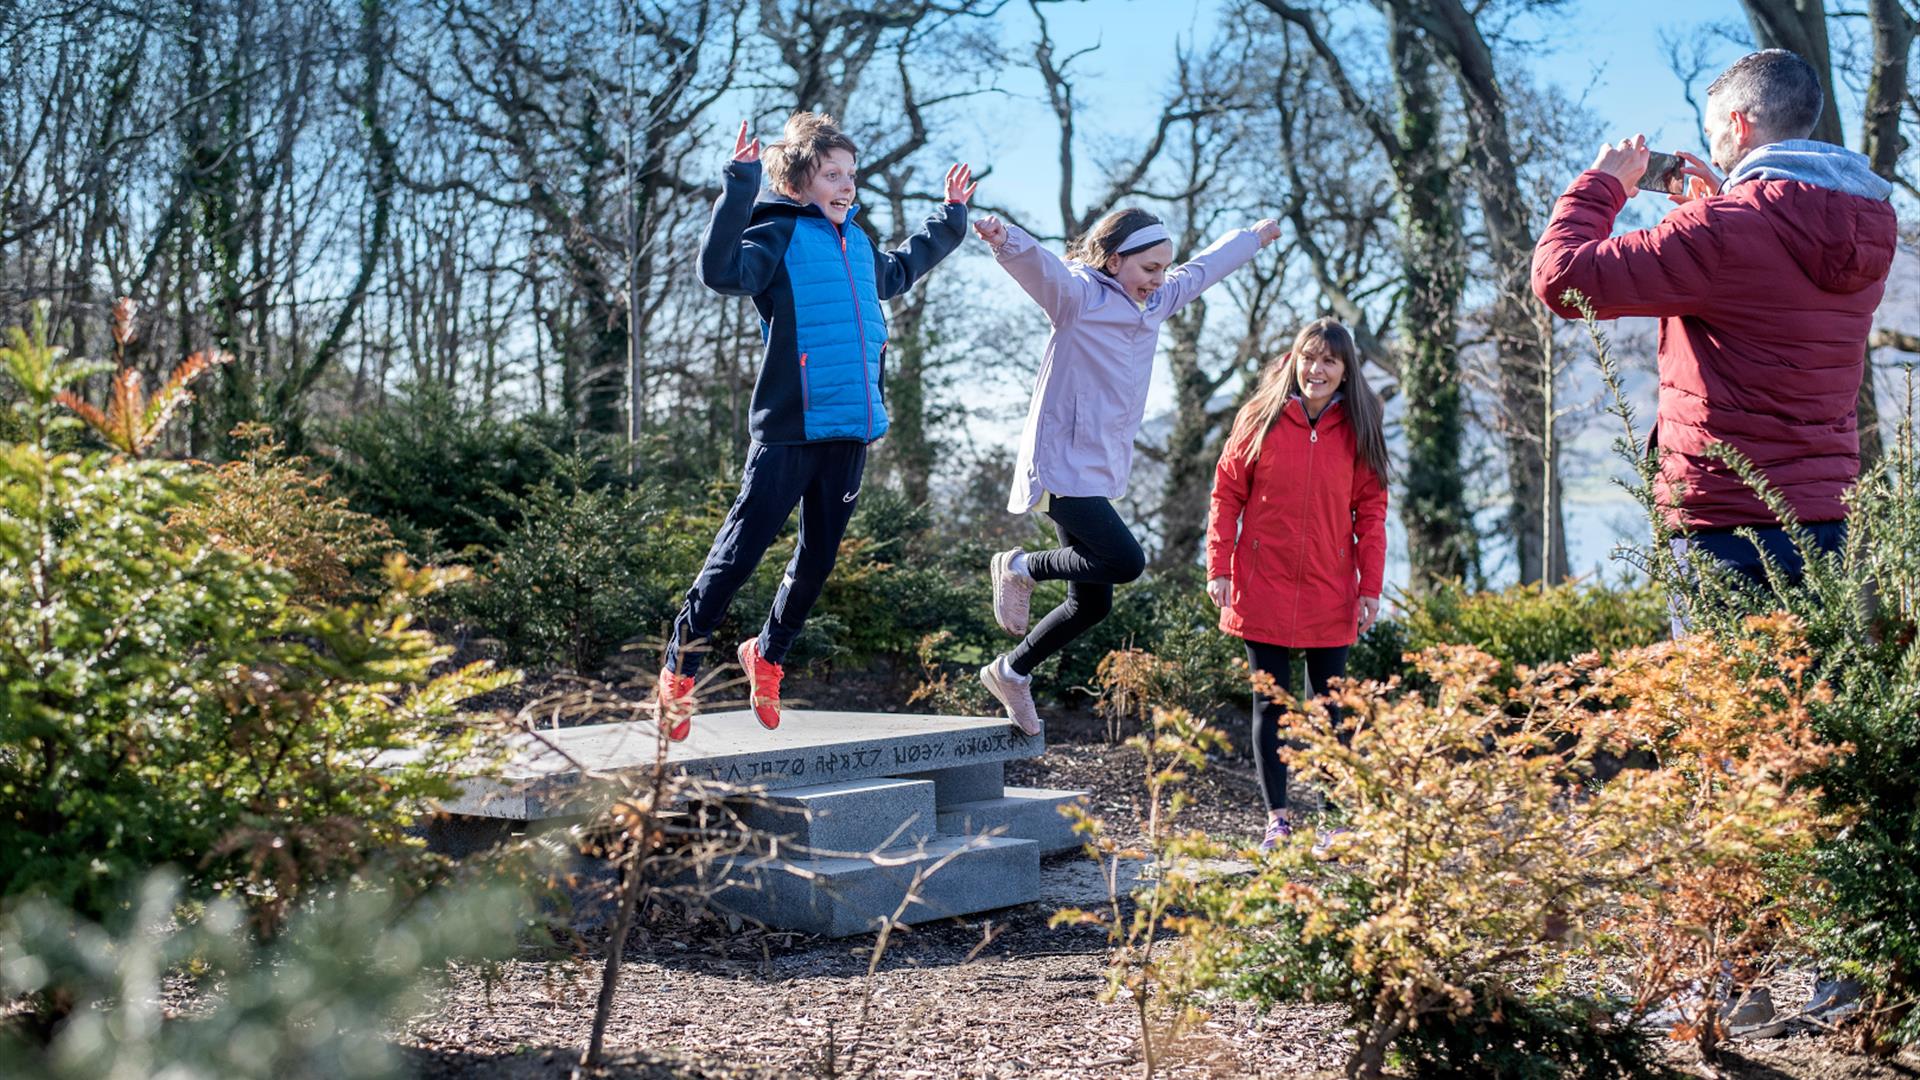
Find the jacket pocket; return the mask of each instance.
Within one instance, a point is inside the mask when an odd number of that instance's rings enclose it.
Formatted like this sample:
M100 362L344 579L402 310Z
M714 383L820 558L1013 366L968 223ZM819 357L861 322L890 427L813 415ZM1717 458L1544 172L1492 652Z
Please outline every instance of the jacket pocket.
M810 385L807 365L808 353L802 352L799 356L799 368L802 396L803 410L811 411L810 390Z
M1072 418L1072 429L1071 442L1075 447L1085 450L1096 450L1102 447L1103 440L1098 427L1097 411L1083 394L1076 394L1073 400L1071 412Z
M1243 536L1236 545L1230 565L1230 579L1229 604L1244 621L1247 615L1246 602L1252 589L1255 557L1259 547L1259 539Z

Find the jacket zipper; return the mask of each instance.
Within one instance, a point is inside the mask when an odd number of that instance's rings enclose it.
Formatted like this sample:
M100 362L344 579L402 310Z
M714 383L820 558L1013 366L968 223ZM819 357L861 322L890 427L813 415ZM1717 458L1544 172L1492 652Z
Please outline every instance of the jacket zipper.
M855 322L861 347L863 393L865 397L867 415L866 438L871 441L873 435L872 388L869 377L863 317L859 307L857 290L848 253L846 236L843 225L840 232L840 246L854 308Z
M807 369L808 353L802 352L799 358L800 377L802 381L803 411L811 411L810 396L810 387Z
M1309 453L1302 479L1302 513L1299 518L1304 527L1307 523L1307 514L1311 501L1312 467L1318 440L1317 425L1309 419ZM1295 601L1291 618L1290 636L1297 639L1298 613L1301 594L1304 590L1304 567L1307 545L1302 536L1297 546L1296 571L1294 583Z

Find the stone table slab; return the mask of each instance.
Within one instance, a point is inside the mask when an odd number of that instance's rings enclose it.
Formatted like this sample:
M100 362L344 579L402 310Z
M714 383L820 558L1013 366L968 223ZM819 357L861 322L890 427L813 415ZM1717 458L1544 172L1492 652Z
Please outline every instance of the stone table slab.
M840 781L937 773L941 770L989 765L1038 756L1045 750L1044 735L1026 737L1002 718L788 710L779 729L767 732L748 710L697 714L688 740L664 745L665 764L679 774L748 791L771 791ZM593 812L606 797L592 785L636 780L648 776L663 751L654 724L648 720L547 730L535 736L518 736L508 761L495 778L466 782L463 795L442 807L447 813L528 821Z

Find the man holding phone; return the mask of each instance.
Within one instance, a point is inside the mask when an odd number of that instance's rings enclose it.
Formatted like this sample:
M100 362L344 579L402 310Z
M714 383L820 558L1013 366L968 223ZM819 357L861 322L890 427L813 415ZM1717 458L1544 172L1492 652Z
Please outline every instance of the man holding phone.
M1653 440L1665 451L1657 490L1673 524L1715 561L1765 587L1762 553L1734 530L1750 526L1767 554L1795 580L1803 570L1799 555L1777 517L1711 449L1718 442L1736 448L1779 491L1822 549L1837 550L1845 536L1843 496L1859 477L1856 404L1872 320L1885 288L1897 238L1890 183L1872 172L1864 155L1808 138L1822 110L1823 92L1812 66L1791 52L1774 48L1740 58L1709 86L1704 124L1712 164L1684 152L1656 162L1642 135L1602 147L1594 163L1561 196L1533 254L1532 289L1556 312L1571 319L1579 313L1561 299L1569 289L1584 295L1600 317L1659 316L1658 405ZM1666 193L1679 207L1653 228L1610 237L1615 216L1638 186ZM1806 1016L1829 1018L1858 988L1822 979ZM1740 1009L1750 1030L1773 1025L1770 1000L1757 1010Z
M1895 251L1896 225L1889 183L1872 172L1862 154L1808 138L1822 109L1823 91L1811 66L1790 51L1774 49L1743 56L1709 85L1704 126L1712 163L1682 152L1667 176L1648 177L1651 158L1644 135L1607 145L1559 199L1533 254L1532 288L1557 314L1578 317L1562 294L1577 289L1604 320L1634 315L1660 317L1658 407L1653 438L1666 451L1659 485L1672 522L1719 562L1763 583L1760 554L1733 530L1752 526L1769 553L1796 576L1801 564L1776 516L1709 448L1723 441L1744 454L1782 495L1824 548L1836 549L1844 535L1843 495L1859 477L1855 403L1864 370L1865 345ZM1679 207L1656 227L1610 237L1615 216L1639 186L1667 192Z

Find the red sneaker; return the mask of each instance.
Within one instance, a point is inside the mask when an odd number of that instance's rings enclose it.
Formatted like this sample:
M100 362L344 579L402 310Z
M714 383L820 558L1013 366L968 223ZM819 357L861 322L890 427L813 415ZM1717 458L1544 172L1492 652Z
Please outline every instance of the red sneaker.
M782 666L765 660L759 653L757 638L749 638L738 646L737 657L748 678L751 706L761 725L768 730L775 730L780 722L780 686L784 672Z
M656 685L655 706L658 721L671 741L683 741L689 736L694 708L695 677L688 675L681 675L663 667Z

